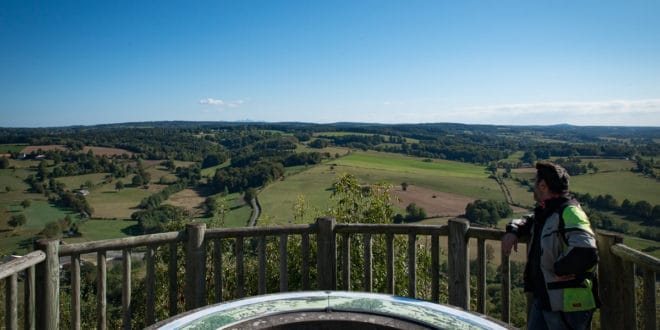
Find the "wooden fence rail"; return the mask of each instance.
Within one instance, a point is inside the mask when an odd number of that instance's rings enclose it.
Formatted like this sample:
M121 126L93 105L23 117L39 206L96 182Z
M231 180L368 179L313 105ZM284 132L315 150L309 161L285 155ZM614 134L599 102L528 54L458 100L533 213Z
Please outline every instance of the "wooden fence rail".
M58 329L60 306L59 301L60 257L71 257L71 314L72 328L81 329L80 264L82 254L97 253L97 329L107 329L107 289L107 251L121 251L123 260L122 289L122 314L123 329L131 328L131 262L135 248L143 251L146 268L146 302L145 321L149 324L155 323L155 266L154 255L159 246L169 246L168 268L169 316L184 312L178 308L178 248L183 246L185 267L183 295L185 311L223 300L223 295L238 298L245 296L245 241L249 238L250 252L256 246L258 282L258 294L266 294L267 238L277 239L279 260L277 268L280 292L290 291L287 253L287 246L291 236L301 236L301 281L303 290L311 290L310 265L316 262L316 290L336 290L339 275L342 290L351 290L351 241L358 238L364 243L361 247L363 291L373 291L373 240L379 235L384 238L386 276L385 281L386 293L395 294L395 252L406 256L407 277L407 292L410 297L417 297L417 258L418 240L423 237L431 240L431 300L438 303L440 294L440 236L448 236L448 303L466 309L470 310L470 286L469 239L477 239L477 300L476 312L486 313L486 244L487 240L500 241L502 230L471 227L465 220L450 220L447 226L432 226L409 224L337 224L333 218L320 218L313 224L288 226L209 229L202 223L189 223L184 231L82 243L62 245L57 240L43 240L35 243L35 252L0 266L0 279L5 279L6 312L5 328L18 329L17 278L25 270L25 329ZM599 231L598 241L601 261L599 269L601 299L603 303L601 314L602 329L636 328L635 266L643 273L642 321L645 329L656 329L656 275L660 268L659 260L623 245L621 236ZM502 300L501 319L510 323L511 276L508 256L501 255ZM233 242L232 251L235 258L236 292L223 294L224 273L223 246L227 246L225 241ZM206 299L206 275L213 273L213 302ZM395 234L407 238L407 251L395 251ZM316 261L311 260L311 236L316 242ZM207 256L207 244L214 244L210 247L211 255ZM206 269L209 257L211 269Z

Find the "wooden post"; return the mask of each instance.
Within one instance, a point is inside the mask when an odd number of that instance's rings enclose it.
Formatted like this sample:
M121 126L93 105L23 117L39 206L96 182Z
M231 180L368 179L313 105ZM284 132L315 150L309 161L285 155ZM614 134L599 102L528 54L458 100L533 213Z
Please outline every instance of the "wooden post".
M26 301L25 306L24 329L29 330L34 330L36 326L35 321L35 267L33 266L26 269L25 292L25 299Z
M309 290L310 286L309 273L310 273L309 268L309 258L310 246L309 235L306 233L302 235L302 264L301 268L302 284L302 290Z
M243 298L244 296L245 283L244 268L244 237L237 237L235 241L236 270L236 298Z
M478 239L478 252L477 265L478 269L477 282L477 312L484 314L486 313L486 270L487 266L486 249L485 239Z
M178 247L176 241L174 241L169 244L168 276L168 282L169 300L168 304L169 310L169 316L171 317L178 314L178 274L177 253Z
M510 323L511 315L511 283L510 260L510 256L502 253L501 258L501 280L502 284L501 289L501 320L506 323ZM528 308L527 312L527 316L529 319L529 307L531 306L531 302L528 298L527 304Z
M262 235L259 239L258 256L259 254L258 283L258 294L261 295L266 294L266 270L267 266L266 257L266 236Z
M288 235L282 234L280 237L280 244L279 248L280 260L279 270L280 284L279 283L280 288L280 292L288 292L288 274L287 265L288 261L287 254L287 247Z
M342 289L346 291L350 291L351 283L350 272L351 274L351 250L350 246L351 238L348 233L342 234L341 247L342 271Z
M334 229L336 222L335 218L327 217L317 218L317 226L318 230L317 235L317 272L318 290L335 290L337 281L336 276L336 246Z
M600 262L598 267L599 283L599 295L602 303L600 308L601 322L601 326L603 330L614 329L623 329L628 328L624 320L625 309L622 303L624 292L623 284L624 280L623 275L623 265L622 260L611 253L610 248L615 244L624 242L622 236L615 233L600 231L597 236Z
M394 235L390 233L386 235L386 242L387 246L386 249L386 259L387 275L386 279L387 287L387 293L393 295L395 288L394 263L394 246L393 248Z
M51 330L59 329L59 240L51 240L43 239L35 242L35 250L40 250L44 251L46 255L46 259L42 262L36 265L36 277L35 286L36 296L35 305L36 329Z
M122 251L123 257L123 270L122 283L123 281L122 290L122 302L123 324L123 328L128 330L131 329L131 268L131 252L129 249L125 249Z
M644 269L643 272L644 293L642 306L642 317L644 324L644 329L650 330L657 329L656 312L656 273L648 269Z
M18 329L18 277L16 272L5 279L6 303L5 321L5 325L6 329L14 330Z
M155 248L153 245L147 245L146 248L145 260L146 262L146 281L145 285L146 299L145 323L149 325L155 323L155 306L156 302L155 291L155 262L154 258Z
M415 298L417 289L416 284L416 234L409 234L408 237L408 297Z
M448 252L449 258L448 262L449 280L449 304L460 307L466 310L469 310L470 297L468 247L466 235L469 227L468 221L461 219L452 219L448 221L449 229L449 239Z
M107 323L107 276L106 251L105 250L97 252L97 322L97 329L103 330L106 329Z
M206 223L196 222L186 224L186 231L187 237L185 253L185 266L186 270L185 277L185 309L188 311L205 305L205 257L204 236L206 227Z
M373 268L372 261L373 257L372 248L372 239L370 233L364 233L364 249L363 253L364 275L364 292L373 292Z
M81 276L80 263L81 261L80 254L75 254L71 256L71 317L72 329L77 330L81 330Z
M440 257L439 234L433 232L431 240L432 241L431 245L432 247L431 256L432 259L431 264L431 274L432 296L432 301L438 304L439 300L439 285L440 279L439 275L440 263Z

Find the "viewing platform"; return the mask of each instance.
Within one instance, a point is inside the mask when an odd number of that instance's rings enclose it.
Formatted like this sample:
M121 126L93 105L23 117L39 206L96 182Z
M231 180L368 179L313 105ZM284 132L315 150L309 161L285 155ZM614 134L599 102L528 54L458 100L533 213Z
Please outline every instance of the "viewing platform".
M4 279L6 306L4 325L7 329L60 329L60 315L66 308L73 329L81 329L81 254L96 253L96 328L106 330L108 321L107 255L109 251L122 251L122 309L123 327L129 329L135 312L130 304L134 280L131 275L132 251L144 249L146 308L143 316L146 325L153 325L167 318L220 302L246 297L248 279L245 268L247 258L256 258L257 296L267 297L267 280L273 277L279 279L279 293L308 291L309 295L322 295L327 291L351 291L351 267L359 263L363 287L359 291L365 294L374 292L374 278L385 282L385 292L377 292L390 296L395 294L395 255L406 255L405 262L408 298L421 298L420 289L430 293L426 303L439 303L441 293L448 297L448 304L471 312L470 265L469 240L476 239L476 307L473 312L485 314L487 302L486 278L487 264L486 241L500 241L503 230L473 227L465 220L454 219L442 226L406 224L338 224L333 218L318 218L315 223L284 226L207 229L204 223L189 223L183 231L154 234L124 238L63 245L57 240L41 240L35 243L35 251L0 266L0 279ZM656 275L660 270L660 260L625 246L621 236L607 232L598 232L599 259L599 290L601 301L600 324L602 329L657 329L657 312ZM511 322L511 270L509 257L501 254L501 309L498 317L505 325ZM418 239L430 240L430 287L418 288L417 276L421 276L417 261ZM166 283L157 283L167 287L168 297L156 297L156 250L162 247L168 248ZM226 261L222 250L230 246L236 281L235 292L223 292L223 283L229 274L223 271ZM267 278L267 239L277 239L278 272ZM290 261L286 243L293 237L300 240L300 260ZM167 317L156 318L156 299L167 300ZM60 302L60 287L63 280L71 289L71 302ZM384 256L385 274L374 274L374 255ZM71 257L70 280L62 277L61 257ZM19 312L18 275L23 279L25 287ZM441 249L447 250L447 271L441 274ZM301 290L289 290L289 279L295 277L301 281ZM361 251L351 251L351 238L362 240ZM407 238L407 249L401 251L394 239ZM288 270L291 262L299 263L300 272L292 275ZM373 251L375 238L384 242L384 251ZM635 282L637 274L641 274L641 296L637 295ZM441 288L441 275L447 276L447 291ZM447 246L440 247L441 236L447 237ZM641 310L637 310L637 300L641 300ZM185 265L183 274L178 272L181 265ZM642 316L638 325L637 313ZM353 257L360 254L358 262ZM183 258L176 251L183 251Z

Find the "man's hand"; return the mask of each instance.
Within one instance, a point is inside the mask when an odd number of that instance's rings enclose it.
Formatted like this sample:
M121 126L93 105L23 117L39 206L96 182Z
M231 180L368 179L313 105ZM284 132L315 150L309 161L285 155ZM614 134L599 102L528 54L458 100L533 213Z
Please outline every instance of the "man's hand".
M509 256L511 252L512 248L517 252L518 236L512 233L507 233L502 236L501 246L502 250L502 252L505 256Z
M555 282L559 282L566 281L574 280L576 278L575 274L563 275L556 275L555 273Z

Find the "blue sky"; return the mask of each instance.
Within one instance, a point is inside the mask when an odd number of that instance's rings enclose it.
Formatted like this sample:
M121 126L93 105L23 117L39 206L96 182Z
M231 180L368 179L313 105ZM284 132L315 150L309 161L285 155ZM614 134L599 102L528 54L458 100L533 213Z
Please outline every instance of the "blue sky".
M0 127L41 127L166 120L216 121L296 121L326 123L344 121L394 123L447 122L490 124L660 125L660 1L414 1L367 0L285 1L54 1L0 0Z

